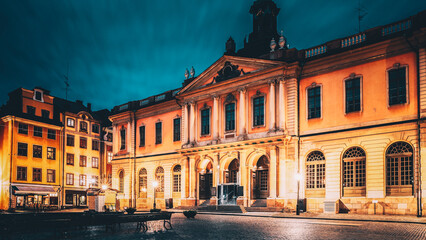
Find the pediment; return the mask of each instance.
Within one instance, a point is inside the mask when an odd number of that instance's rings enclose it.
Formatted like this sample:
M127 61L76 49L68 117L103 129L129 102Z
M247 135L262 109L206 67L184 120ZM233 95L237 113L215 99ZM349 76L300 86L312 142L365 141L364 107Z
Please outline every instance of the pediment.
M256 72L282 65L284 64L283 62L267 60L259 59L248 58L224 55L181 90L179 94L181 94L196 89L226 81L230 79L236 78Z

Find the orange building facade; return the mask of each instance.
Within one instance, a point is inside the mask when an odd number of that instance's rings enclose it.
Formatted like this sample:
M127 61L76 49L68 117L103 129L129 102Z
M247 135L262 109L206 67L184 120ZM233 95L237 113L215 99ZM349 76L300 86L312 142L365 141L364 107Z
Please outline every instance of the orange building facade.
M334 40L313 48L301 50L287 48L284 36L276 32L276 16L280 12L273 1L255 1L249 12L253 14L253 31L242 49L235 51L235 43L231 38L226 42L226 54L198 76L187 72L182 88L114 107L110 118L113 128L112 186L120 191L120 206L147 209L154 207L197 207L240 205L249 209L300 209L311 212L334 212L400 214L422 214L425 179L421 172L425 168L423 119L426 111L424 85L426 80L425 31L426 13L422 12L402 21L371 29L353 36Z
M104 130L110 125L105 120L110 111L104 110L94 112L90 110L90 105L86 107L80 101L72 102L51 96L48 90L40 88L30 90L19 88L9 94L9 102L1 108L0 140L1 144L1 173L0 210L10 209L50 210L68 207L87 207L87 191L91 189L98 192L102 185L109 187L107 177L111 168L107 160L108 155L104 149L110 149L111 143L108 139ZM105 136L105 142L101 136Z

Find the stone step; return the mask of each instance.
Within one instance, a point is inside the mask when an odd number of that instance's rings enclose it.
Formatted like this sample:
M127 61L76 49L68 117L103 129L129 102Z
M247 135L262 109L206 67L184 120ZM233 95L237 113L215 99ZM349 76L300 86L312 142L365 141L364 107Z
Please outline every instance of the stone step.
M218 205L220 206L213 205L210 205L206 206L198 206L197 209L198 211L203 212L221 212L238 213L243 213L243 211L240 206L236 205Z
M282 208L272 207L247 207L244 209L248 212L282 212L283 210Z

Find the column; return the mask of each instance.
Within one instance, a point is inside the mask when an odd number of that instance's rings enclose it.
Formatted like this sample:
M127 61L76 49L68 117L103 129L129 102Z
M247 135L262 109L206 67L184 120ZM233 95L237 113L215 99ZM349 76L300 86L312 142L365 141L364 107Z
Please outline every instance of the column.
M213 140L217 140L219 137L219 131L218 126L219 122L218 117L219 112L218 109L219 101L219 97L215 95L214 97L213 95L213 108L212 117L213 121L212 125L212 132Z
M286 198L287 196L287 190L286 186L287 184L286 177L290 177L286 175L287 167L285 155L285 148L279 148L279 168L278 166L279 172L279 198Z
M190 117L189 132L190 138L189 142L191 143L195 142L195 104L196 103L192 102L190 104ZM192 172L192 169L191 170Z
M269 83L270 90L269 91L269 131L271 132L275 130L275 80L270 80Z
M244 137L246 134L246 108L245 104L246 94L246 87L245 89L244 87L239 89L240 96L239 99L239 109L238 124L239 128L238 134L240 137Z
M115 124L113 124L113 133L112 131L113 137L113 154L116 154L118 151L118 141L119 135L117 131L117 125Z
M277 151L275 146L273 146L270 150L270 157L269 176L269 180L270 194L269 198L276 198L276 190L277 176L276 172L277 166Z
M188 121L188 117L189 107L187 103L184 103L182 107L182 120L181 127L183 135L182 138L182 144L184 145L188 143L189 132Z
M181 199L186 199L187 195L186 194L187 178L188 164L188 159L184 159L183 162L181 172Z
M195 166L195 159L196 158L192 157L190 159L190 173L189 171L190 179L190 190L189 188L190 197L191 199L195 199L196 183L196 176L197 170Z
M284 87L285 87L283 78L280 78L279 81L279 98L278 102L279 106L278 110L279 116L279 129L281 130L285 130L285 118L286 114L285 99L285 91Z

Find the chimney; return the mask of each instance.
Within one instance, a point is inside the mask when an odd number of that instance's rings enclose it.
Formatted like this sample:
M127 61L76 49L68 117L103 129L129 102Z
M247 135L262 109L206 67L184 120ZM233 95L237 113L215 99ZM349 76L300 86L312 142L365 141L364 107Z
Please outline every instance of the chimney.
M91 103L87 103L87 107L90 112L91 110Z

